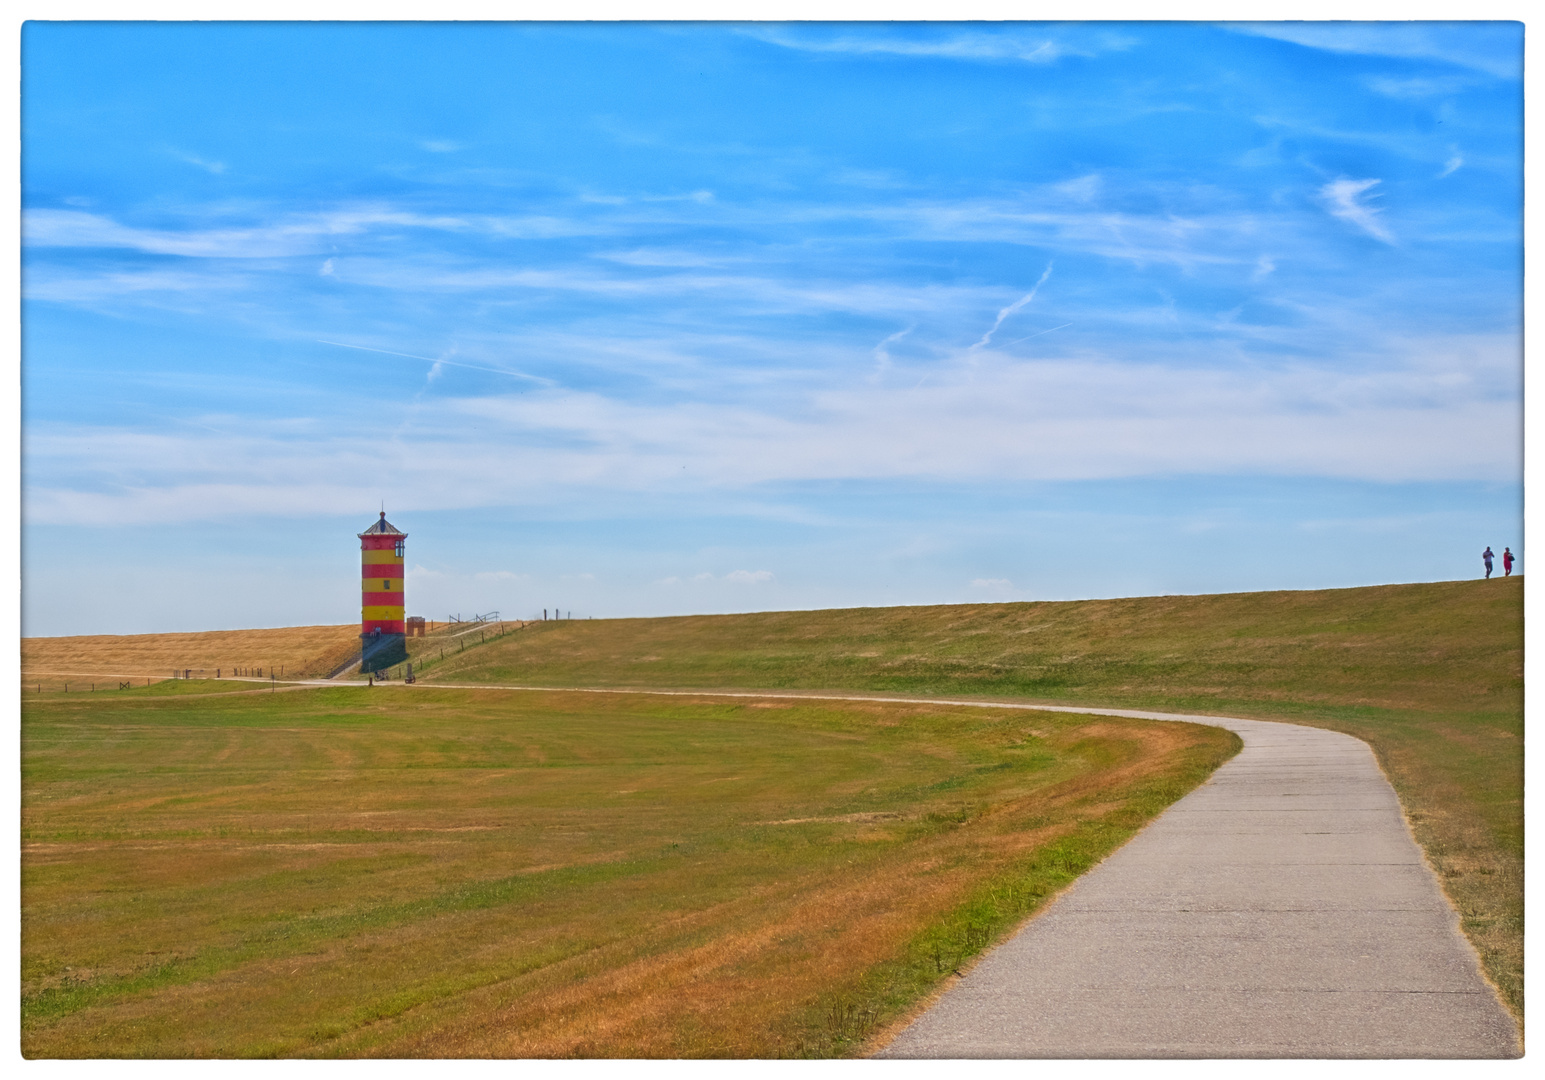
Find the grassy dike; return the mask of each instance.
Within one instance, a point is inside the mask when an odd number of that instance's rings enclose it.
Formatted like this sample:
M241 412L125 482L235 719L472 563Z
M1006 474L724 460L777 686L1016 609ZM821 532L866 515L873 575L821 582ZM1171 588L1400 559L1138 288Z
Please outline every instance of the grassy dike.
M243 690L252 684L176 682L112 693L43 694L24 699L22 719L22 1052L29 1057L821 1057L855 1053L970 959L1237 751L1238 738L1215 727L924 705L467 690L403 685Z
M578 686L656 688L843 689L1159 709L1293 721L1347 732L1370 743L1400 796L1417 839L1435 866L1487 971L1521 1019L1523 987L1523 579L1513 578L1333 590L1160 597L1056 603L987 604L545 623L428 666L427 680Z

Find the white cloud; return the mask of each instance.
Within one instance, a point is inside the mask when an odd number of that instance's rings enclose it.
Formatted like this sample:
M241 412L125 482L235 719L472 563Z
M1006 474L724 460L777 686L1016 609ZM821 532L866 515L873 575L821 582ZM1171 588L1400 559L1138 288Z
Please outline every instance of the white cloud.
M1438 179L1446 178L1464 165L1464 158L1456 152L1445 162L1443 170L1436 175Z
M702 586L727 583L734 585L757 585L773 580L774 576L771 571L761 570L756 571L736 570L720 576L708 571L700 572L684 580ZM674 575L658 580L655 584L671 587L683 585L684 581L681 577Z
M1290 214L1234 211L1221 193L1171 185L1143 191L1162 196L1163 212L1108 211L1099 205L1107 183L1094 174L1026 190L1014 198L890 201L863 204L718 206L687 201L595 213L585 219L548 214L505 216L421 213L387 204L348 204L322 213L277 215L235 228L196 220L183 227L142 228L76 209L31 209L24 213L24 242L33 251L75 248L123 249L201 259L270 259L309 254L331 259L336 277L340 242L355 237L347 265L349 283L384 289L472 294L517 289L579 292L614 298L735 294L757 311L838 310L899 314L939 311L968 295L988 292L980 287L875 282L871 276L824 281L805 272L804 255L760 247L703 251L654 246L582 254L570 264L533 266L506 252L450 255L432 240L435 232L499 239L543 239L635 233L639 227L702 226L781 230L853 226L898 239L1023 245L1185 269L1253 264L1263 235L1287 241L1302 232ZM95 303L112 294L152 291L132 279L77 265L45 267L56 279L48 299L67 299L72 292ZM393 240L403 251L391 257L367 253L359 240L380 231L427 231L426 242ZM268 282L289 271L279 264L257 268ZM632 268L677 270L681 273L638 274ZM726 274L722 268L737 264L756 270ZM28 296L35 295L36 269L28 274ZM615 265L617 272L602 272L595 260Z
M1385 243L1394 243L1393 237L1378 218L1382 210L1367 203L1363 194L1382 181L1378 179L1355 180L1346 178L1340 178L1323 186L1318 193L1332 215L1352 224Z
M1476 79L1460 77L1421 77L1403 78L1375 77L1368 80L1368 86L1380 95L1405 100L1415 100L1452 94L1463 90L1475 84Z
M145 253L205 258L269 258L324 253L337 238L367 233L379 227L417 229L446 232L475 232L507 238L550 238L606 232L610 227L541 215L493 216L430 215L373 205L354 205L319 213L283 215L270 222L240 227L143 228L125 225L104 216L77 210L29 209L22 214L23 245L33 248L98 248L138 250Z
M215 273L192 270L157 269L90 273L74 273L47 266L29 268L23 281L24 298L91 307L127 301L147 307L168 307L176 310L207 311L216 299L225 299L225 295L249 290L256 284L251 275L227 270Z
M423 224L441 228L452 227L454 219L432 219L389 212L354 211L294 217L276 224L244 228L174 230L137 228L121 224L103 216L72 210L32 209L23 213L23 243L29 247L83 247L131 249L148 253L197 257L264 258L319 252L325 237L359 232L377 224Z
M597 499L612 491L732 493L762 484L837 480L1050 481L1186 474L1293 475L1388 481L1477 479L1506 480L1519 472L1518 339L1498 337L1391 343L1407 359L1375 369L1338 354L1336 365L1243 370L1127 363L1084 357L1017 362L989 349L974 354L974 364L933 364L928 385L915 387L917 368L900 369L894 382L873 384L864 372L781 405L754 393L744 402L643 402L556 388L492 397L427 400L414 405L412 426L387 444L374 438L368 410L357 424L301 425L207 418L174 431L33 422L25 431L25 516L30 523L89 524L218 519L253 514L332 514L341 506L372 506L378 491L366 477L389 474L405 509L442 509L508 505L544 498ZM763 570L695 579L748 585Z
M1099 174L1093 173L1053 185L1054 190L1075 201L1085 203L1093 201L1102 190L1102 180Z
M451 264L439 259L379 259L360 257L348 261L350 283L413 293L432 291L453 294L519 290L578 294L622 300L673 298L688 301L734 298L741 314L826 310L896 315L949 311L983 302L1001 291L972 286L893 284L884 282L829 280L791 274L787 276L719 273L667 273L643 276L580 268L534 269L502 264Z
M747 33L769 43L809 52L944 58L962 60L1014 60L1048 64L1063 54L1064 48L1051 38L980 34L959 34L931 40L914 40L875 34L853 34L824 39L809 35L796 35L777 30L751 31Z
M182 151L172 150L169 152L177 159L196 166L215 175L223 174L227 168L226 163L208 160L197 155Z
M640 248L629 251L597 252L593 257L623 265L654 268L698 268L721 265L731 262L744 262L747 258L705 254L699 251L680 249Z
M1034 300L1039 289L1050 277L1052 270L1052 264L1048 263L1041 276L1029 292L1008 306L1000 310L992 327L972 346L973 350L985 347L1007 318Z
M876 372L882 374L892 367L892 359L888 347L897 342L917 328L913 325L891 334L880 341L873 349L871 354L875 362Z
M457 151L463 148L462 144L450 140L438 139L433 139L420 142L421 148L432 153L449 153Z
M1522 76L1523 25L1505 22L1488 23L1400 22L1379 22L1295 22L1230 24L1229 29L1335 52L1441 61L1473 69L1498 78L1516 79Z
M554 385L553 380L508 368L468 363L450 359L455 350L450 350L448 354L432 357L325 339L316 339L317 343L348 349L427 362L432 364L426 379L431 382L438 377L446 366L475 370L538 383L544 385Z
M1134 39L1104 30L1092 33L1050 35L1039 32L992 32L958 31L920 36L904 36L887 32L883 27L872 24L859 32L843 31L833 35L805 24L796 30L786 27L749 28L740 32L770 44L808 52L872 56L881 55L916 58L936 58L975 62L1004 61L1049 64L1066 55L1091 56L1100 51L1129 49Z

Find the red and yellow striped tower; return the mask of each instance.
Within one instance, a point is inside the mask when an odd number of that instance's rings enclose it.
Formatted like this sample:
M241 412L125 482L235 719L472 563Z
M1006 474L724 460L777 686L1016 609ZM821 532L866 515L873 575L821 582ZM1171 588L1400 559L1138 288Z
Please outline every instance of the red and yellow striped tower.
M406 660L404 608L404 559L406 535L386 521L383 509L379 521L360 534L362 557L362 621L361 625L362 671L377 671Z

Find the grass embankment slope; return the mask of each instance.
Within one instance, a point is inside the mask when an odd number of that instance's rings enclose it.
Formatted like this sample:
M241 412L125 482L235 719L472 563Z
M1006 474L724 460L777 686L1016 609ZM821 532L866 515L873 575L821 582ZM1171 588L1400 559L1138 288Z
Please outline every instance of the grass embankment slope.
M223 693L232 683L169 682L120 692L26 697L22 725L22 1050L28 1057L335 1056L823 1056L851 1052L1232 754L1238 739L1219 728L977 708L359 686Z
M68 679L73 690L95 680L101 687L116 686L115 679L167 679L173 671L192 670L213 676L217 669L227 674L234 668L268 671L283 668L286 674L300 676L325 675L359 647L358 625L314 626L266 629L132 635L102 635L23 639L21 643L22 680L47 692L61 690Z
M1518 1016L1522 1008L1523 580L1514 578L1347 589L1086 601L844 610L539 624L426 669L428 680L576 686L831 689L1022 699L1050 703L1135 707L1285 720L1342 730L1370 742L1403 803L1417 838L1438 870L1488 973Z

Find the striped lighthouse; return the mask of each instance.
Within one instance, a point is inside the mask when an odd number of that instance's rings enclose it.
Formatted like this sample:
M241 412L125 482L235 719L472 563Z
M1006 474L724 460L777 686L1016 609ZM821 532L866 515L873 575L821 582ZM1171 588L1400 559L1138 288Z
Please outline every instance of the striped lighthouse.
M387 521L383 510L378 521L358 535L361 542L362 564L362 620L361 625L362 671L377 671L406 660L404 610L404 559L406 534L398 530Z

